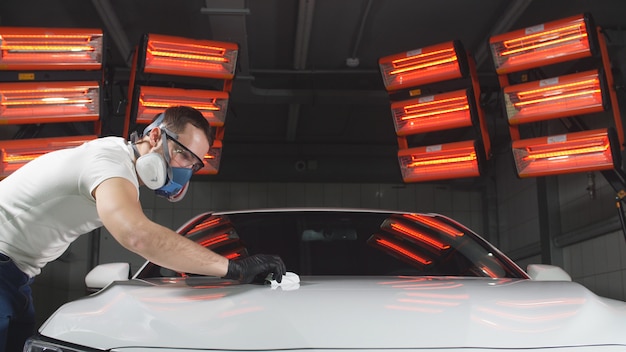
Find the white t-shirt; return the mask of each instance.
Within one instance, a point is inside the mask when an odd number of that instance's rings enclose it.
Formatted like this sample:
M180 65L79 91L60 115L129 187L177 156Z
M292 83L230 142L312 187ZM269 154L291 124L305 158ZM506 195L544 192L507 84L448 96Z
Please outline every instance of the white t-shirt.
M134 166L134 156L126 141L118 137L105 137L84 143L79 147L50 152L26 164L0 182L0 252L12 258L18 268L31 277L38 275L45 264L58 258L77 237L103 225L97 213L95 200L91 193L101 183L108 178L121 177L133 183L139 192L139 185Z

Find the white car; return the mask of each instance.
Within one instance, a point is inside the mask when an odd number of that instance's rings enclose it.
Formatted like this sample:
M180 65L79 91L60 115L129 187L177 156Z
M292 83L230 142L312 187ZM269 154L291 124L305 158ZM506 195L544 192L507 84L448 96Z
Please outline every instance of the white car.
M102 264L89 273L86 280L88 286L102 289L87 297L66 304L56 311L27 343L24 352L122 351L127 352L152 351L376 351L550 351L626 351L626 302L599 297L571 279L561 268L545 265L531 265L526 272L475 233L457 222L440 215L364 210L328 209L277 209L200 214L179 229L180 233L230 258L260 253L281 255L289 273L280 284L269 278L251 284L174 272L148 262L129 280L129 265L124 263Z

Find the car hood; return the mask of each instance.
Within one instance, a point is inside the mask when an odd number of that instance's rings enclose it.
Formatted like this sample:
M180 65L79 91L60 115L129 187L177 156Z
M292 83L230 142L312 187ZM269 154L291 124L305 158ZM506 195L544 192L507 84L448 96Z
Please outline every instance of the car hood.
M514 279L409 277L302 277L300 284L289 286L238 284L214 278L194 278L151 281L134 280L116 283L98 293L62 306L39 330L42 335L56 339L101 349L129 347L156 347L215 350L397 348L531 348L560 346L625 345L626 303L599 297L575 282L543 282Z

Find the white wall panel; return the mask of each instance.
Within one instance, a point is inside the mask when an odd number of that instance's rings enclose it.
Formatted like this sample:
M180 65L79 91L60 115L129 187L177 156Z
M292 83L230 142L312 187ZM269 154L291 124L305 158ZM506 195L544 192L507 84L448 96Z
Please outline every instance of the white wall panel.
M422 212L430 212L434 209L436 209L435 204L435 195L436 187L430 186L432 185L420 184L419 183L411 186L415 189L416 210Z
M579 282L589 288L597 294L622 300L626 299L626 254L626 242L622 231L617 231L612 233L594 238L568 246L563 249L564 259L564 268L572 277L573 281Z
M380 204L379 200L381 196L380 189L378 184L360 184L360 203L362 208L376 209L380 208Z
M341 184L339 186L341 190L341 201L340 203L342 207L351 208L357 208L361 207L361 193L359 184ZM336 206L336 203L326 203L330 206ZM332 186L331 184L327 186Z
M281 207L285 206L286 202L287 194L285 185L281 183L269 183L268 186L268 207L272 208Z
M397 191L398 199L398 209L407 209L415 211L418 211L417 200L419 196L417 193L417 187L414 185L406 186L402 185L397 187L398 193Z
M325 184L321 185L320 193L323 194L323 203L319 205L333 207L342 206L343 200L344 199L342 185L340 184L331 183L329 184Z
M255 183L251 183L253 184L249 184L249 188L248 190L250 194L254 194L254 197L249 197L248 202L248 207L251 209L268 208L268 185L264 183L259 184Z

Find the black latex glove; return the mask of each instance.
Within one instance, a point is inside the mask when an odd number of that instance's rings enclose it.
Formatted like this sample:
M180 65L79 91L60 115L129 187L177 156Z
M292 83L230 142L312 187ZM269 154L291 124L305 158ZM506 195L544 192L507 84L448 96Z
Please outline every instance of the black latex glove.
M286 269L285 265L280 257L273 255L258 254L240 259L229 260L227 274L222 278L234 280L237 280L241 283L261 282L262 283L269 273L273 273L273 279L280 283L282 280L282 276L286 273Z

